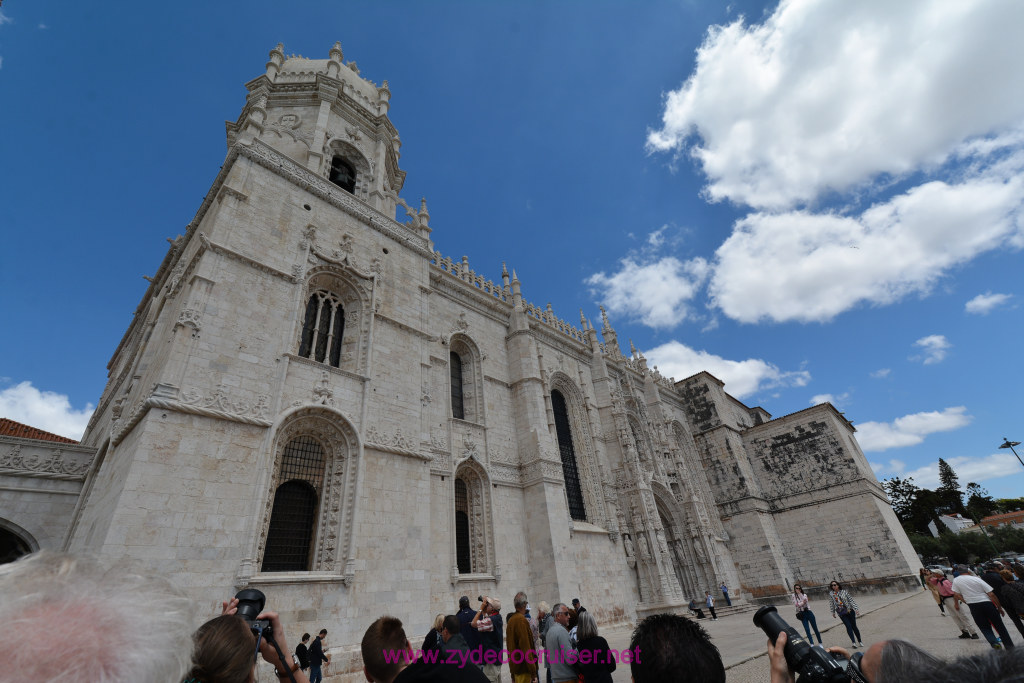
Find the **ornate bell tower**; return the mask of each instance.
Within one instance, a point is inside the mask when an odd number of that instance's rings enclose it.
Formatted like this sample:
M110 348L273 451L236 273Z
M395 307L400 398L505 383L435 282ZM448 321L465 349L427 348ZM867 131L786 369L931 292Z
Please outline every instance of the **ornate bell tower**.
M398 168L400 141L397 131L387 116L391 93L386 80L379 86L361 77L355 61L344 63L341 45L336 41L326 60L308 59L294 55L285 57L281 43L270 52L265 74L247 83L247 101L237 121L226 123L228 148L237 142L247 143L257 139L281 152L387 215L394 215L398 193L404 184L405 172Z

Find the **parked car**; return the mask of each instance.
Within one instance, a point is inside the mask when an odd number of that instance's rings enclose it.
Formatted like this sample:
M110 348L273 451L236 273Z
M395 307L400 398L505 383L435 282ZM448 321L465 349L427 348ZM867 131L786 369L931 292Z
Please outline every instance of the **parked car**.
M942 573L947 575L952 573L952 568L948 566L945 566L937 564L926 565L926 568L932 571L941 571Z

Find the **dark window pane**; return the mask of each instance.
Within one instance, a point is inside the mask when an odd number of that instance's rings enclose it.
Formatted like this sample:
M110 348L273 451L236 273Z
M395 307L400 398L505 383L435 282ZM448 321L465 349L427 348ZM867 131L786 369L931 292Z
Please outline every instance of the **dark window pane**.
M309 357L312 346L313 335L315 326L318 297L316 293L312 293L307 303L301 337L300 341L299 356L304 357Z
M344 331L344 310L339 302L335 307L330 357L329 364L334 367L340 367L340 361L343 335Z
M451 401L453 417L460 419L465 419L463 392L463 381L462 362L460 356L454 352L450 352Z
M578 472L576 459L565 399L556 389L551 395L558 444L561 458L570 514L573 520L586 521L586 514Z
M307 571L310 567L311 549L316 529L318 501L318 492L322 487L325 464L324 452L319 442L308 436L300 436L290 441L282 451L279 481L285 481L276 489L261 571Z
M307 571L310 567L310 552L314 529L317 504L316 493L308 482L294 480L283 483L276 491L261 571L269 572L282 571Z
M350 193L354 193L355 188L356 176L354 168L340 156L334 156L332 159L330 175L329 177L330 181Z
M330 302L322 297L319 302L315 347L315 351L313 355L313 359L319 362L323 362L327 356L327 344L330 322Z
M464 512L456 512L456 535L457 567L460 574L467 574L472 572L471 561L469 523L468 515Z

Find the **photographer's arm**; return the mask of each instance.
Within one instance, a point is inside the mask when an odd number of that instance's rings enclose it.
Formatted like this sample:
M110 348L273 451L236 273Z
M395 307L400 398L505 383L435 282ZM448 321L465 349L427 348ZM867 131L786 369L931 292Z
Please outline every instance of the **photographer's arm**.
M485 615L485 611L487 607L487 603L485 600L481 605L480 609L475 615L471 622L471 626L476 629L478 626L478 621Z
M768 652L770 664L770 683L795 683L795 678L793 674L789 669L784 653L784 649L788 638L786 632L782 630L779 634L774 645L768 640Z
M276 612L263 612L256 618L269 620L273 631L273 638L282 654L278 654L277 648L265 638L260 641L260 653L264 660L273 666L280 680L290 681L294 679L295 683L308 683L308 678L296 665L296 669L292 672L292 664L288 662L288 658L286 654L289 650L285 638L285 630ZM287 673L291 671L291 678Z

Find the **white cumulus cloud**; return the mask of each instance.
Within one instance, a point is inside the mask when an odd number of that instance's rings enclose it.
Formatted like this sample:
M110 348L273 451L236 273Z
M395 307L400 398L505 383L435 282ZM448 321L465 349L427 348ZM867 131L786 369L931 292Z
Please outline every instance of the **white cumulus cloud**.
M965 305L965 311L968 313L986 315L995 308L1009 301L1013 295L998 293L987 292L984 294L980 294L968 301Z
M900 417L891 422L866 422L856 425L858 443L865 452L884 450L921 444L928 434L954 430L968 425L973 418L967 414L965 406L949 407L942 411L921 412Z
M641 256L633 256L620 260L618 271L609 275L601 271L587 278L586 283L595 289L602 302L612 312L624 314L633 319L638 319L648 326L670 328L680 323L692 314L690 303L699 291L707 276L708 264L704 259L698 258L683 262L671 255L649 261ZM650 235L649 242L652 246L661 245L661 230Z
M805 386L811 379L810 373L804 370L784 371L763 359L729 360L702 350L692 349L677 341L672 341L656 347L644 353L649 365L658 367L660 373L679 380L705 370L724 382L726 391L739 399L761 390L787 386Z
M958 456L944 459L954 469L960 482L981 482L987 480L1003 478L1010 474L1020 473L1020 464L1012 454L997 453L985 456ZM922 488L935 489L941 484L937 462L911 470L906 469L905 463L895 460L884 463L870 463L878 478L897 476L901 478L913 477L915 485Z
M68 396L50 391L40 391L27 380L0 390L0 417L5 417L24 424L77 440L81 438L94 409L93 404L87 404L84 409L76 409L72 407Z
M1024 117L1023 42L1019 38L1024 21L1024 3L987 0L860 0L784 0L763 24L747 24L743 18L725 26L712 26L697 54L696 68L683 85L666 96L662 127L648 135L648 149L692 154L709 180L705 193L713 200L727 199L759 208L780 209L812 201L825 192L850 190L877 176L897 177L942 162L968 139L1010 130Z
M881 379L885 378L889 376L891 372L891 368L882 368L878 370L870 373L870 377L877 379Z
M813 406L825 403L830 403L834 406L839 407L849 399L851 395L847 392L841 393L843 394L836 395L829 393L819 394L815 395L810 399L809 404Z
M713 302L728 316L741 322L776 321L826 321L859 304L889 304L913 292L924 293L951 267L1002 245L1016 246L1024 237L1024 174L1010 179L984 174L954 186L940 181L926 183L871 207L855 217L797 211L775 214L757 212L738 221L731 236L718 248L709 289Z
M920 360L926 365L938 363L945 359L948 351L953 345L943 335L930 335L914 341L914 346L919 347L923 350L923 355L912 356L910 360Z

